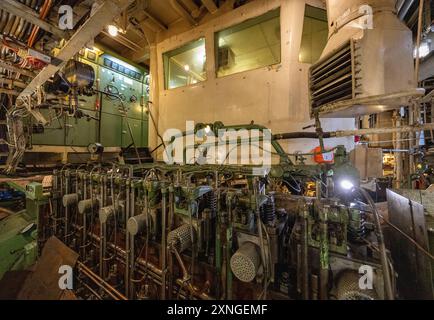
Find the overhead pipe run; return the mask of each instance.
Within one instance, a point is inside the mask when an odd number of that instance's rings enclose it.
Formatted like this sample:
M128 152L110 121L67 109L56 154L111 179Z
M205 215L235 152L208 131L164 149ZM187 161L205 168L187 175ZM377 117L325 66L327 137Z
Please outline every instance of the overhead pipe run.
M13 32L13 35L21 40L25 34L29 23L44 30L49 32L59 39L67 37L67 32L61 30L56 26L44 20L36 13L37 7L34 2L27 4L12 0L2 0L0 3L0 9L2 9L0 29L3 34L7 32L11 37ZM9 13L9 18L12 22L12 18L15 17L14 23L16 26L7 30L3 30L6 25L8 13Z
M404 20L404 19L408 13L413 4L414 4L415 0L404 0L400 7L398 7L398 15L400 19L400 20Z
M434 130L434 123L428 123L428 124L412 126L391 127L387 128L372 128L368 129L348 130L339 131L331 132L325 132L322 134L322 138L330 138L347 137L359 135L389 134L392 133L405 133L418 132L428 130ZM273 135L273 140L279 140L302 139L319 139L318 133L314 132L292 132L290 133L286 133Z

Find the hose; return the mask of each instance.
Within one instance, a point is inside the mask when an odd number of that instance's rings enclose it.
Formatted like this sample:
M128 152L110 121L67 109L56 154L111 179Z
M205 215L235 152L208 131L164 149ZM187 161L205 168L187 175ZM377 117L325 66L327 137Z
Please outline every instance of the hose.
M381 227L380 216L374 202L372 198L367 191L362 188L358 188L360 192L367 201L372 208L375 222L375 226L377 230L378 247L380 251L380 258L382 267L386 299L390 300L394 300L393 286L392 285L391 276L389 266L384 239L384 236Z

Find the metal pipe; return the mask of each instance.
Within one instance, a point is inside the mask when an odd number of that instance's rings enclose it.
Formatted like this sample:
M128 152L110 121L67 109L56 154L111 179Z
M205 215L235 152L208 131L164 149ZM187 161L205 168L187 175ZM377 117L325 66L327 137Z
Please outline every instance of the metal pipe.
M131 234L127 233L127 237L129 237L130 246L129 253L130 272L129 287L130 287L129 292L128 298L130 298L134 297L134 287L131 283L131 279L134 275L135 263L135 245L134 236ZM128 220L133 217L135 216L135 190L133 185L131 185L130 188L130 206L129 204L130 209L128 215Z
M2 0L0 3L0 8L30 22L39 28L40 28L49 32L59 39L65 38L67 37L67 33L43 19L26 5L14 0ZM15 30L10 29L11 32ZM17 31L17 28L14 29Z
M126 243L125 244L125 249L126 253L125 258L125 280L124 278L125 284L125 292L126 296L129 296L130 290L130 243L131 237L127 235L125 238ZM127 225L129 219L130 205L130 199L129 195L130 189L130 179L127 179L126 186L126 205L125 212L126 210L125 217L125 225Z
M420 0L419 3L418 21L418 25L416 43L416 52L415 73L415 83L418 84L419 82L420 62L420 47L422 34L423 22L424 1L425 0Z
M415 1L416 0L406 0L401 6L399 9L399 11L398 15L401 20L405 20L404 19L408 12L411 7Z
M320 286L319 291L321 300L328 300L328 295L329 273L329 253L328 230L328 207L319 207L321 211L319 214L320 218L320 228L321 232L320 241L320 251L319 255L320 263Z
M304 300L309 300L309 291L308 258L308 210L306 206L305 206L302 212L302 223L303 221L302 230L302 262L301 266L302 270L302 296Z
M21 92L20 91L8 89L0 88L0 94L4 94L16 96L19 96Z
M394 300L394 295L392 283L390 270L387 255L384 239L384 237L381 226L380 217L376 206L373 200L367 191L363 188L359 188L360 192L367 201L372 208L375 223L378 246L380 250L380 259L381 261L383 274L385 295L386 295L386 299L390 300Z
M22 89L26 87L28 85L24 82L19 80L12 79L8 79L1 77L0 80L0 85L6 85L19 88Z
M99 254L100 252L99 259L99 269L100 277L104 279L105 279L105 267L104 269L105 261L106 241L106 223L100 223L100 249Z
M101 278L85 265L81 262L77 260L77 265L79 269L98 285L111 296L116 300L127 300L127 298L118 291L103 279Z
M169 190L169 207L168 220L166 224L166 234L168 234L172 231L174 216L174 189L173 185L170 185ZM173 286L173 262L172 255L168 253L167 258L167 269L166 282L169 289L168 291L168 299L171 300L172 298L172 291L170 288L174 287ZM168 248L166 248L166 255L168 251Z
M158 277L158 280L161 280L161 278L163 271L151 263L146 261L145 259L139 257L137 260L138 265L146 269L147 272L151 271L151 275L154 275ZM120 257L116 257L120 262L125 263L125 258L127 254L125 250L116 246L112 243L108 243L108 247L118 252ZM208 295L195 289L194 290L193 295L200 299L206 300L210 300L210 299L214 300L215 298ZM97 242L101 242L99 236L89 231L88 235ZM185 286L184 279L176 279L175 283L181 286ZM173 294L172 290L169 290L169 297ZM96 243L93 245L98 249L98 244ZM126 299L126 298L117 291L116 292L120 295ZM173 255L169 254L169 259ZM74 225L75 229L79 226ZM113 290L117 290L116 289L110 286ZM100 278L96 274L94 276ZM106 283L104 280L100 282ZM84 265L81 262L80 265Z
M20 68L12 65L8 63L3 60L0 60L0 68L3 68L8 70L9 71L21 74L25 76L31 77L31 78L35 77L36 74L33 72L29 70Z
M266 252L263 235L262 224L261 218L260 215L260 200L259 181L256 177L255 180L254 189L254 193L256 201L256 206L255 210L257 225L258 225L258 229L261 257L265 275L264 279L263 288L264 293L263 294L263 299L266 300L267 294L268 269L268 265L266 261Z
M417 132L434 129L434 123L428 123L426 124L418 125L409 126L411 125L395 127L377 128L372 128L352 130L347 130L331 132L324 132L322 136L324 138L330 138L345 137L359 135L389 134L390 133L404 133ZM272 140L302 139L319 139L318 133L314 132L292 132L290 133L286 133L273 135Z
M395 171L395 185L396 189L401 187L403 168L402 163L402 154L400 153L395 153L395 164L396 162ZM394 134L394 141L395 139L394 145L395 149L401 149L402 147L402 143L401 141L402 137L401 133L397 132L395 133ZM397 128L401 126L401 117L398 111L394 111L394 124Z
M167 188L164 188L161 190L162 194L162 203L161 230L162 234L161 245L161 262L162 276L161 297L164 301L166 297L166 281L167 265L166 256L167 258L167 253L166 248L167 250L166 237L166 222L167 206L166 202L167 192Z

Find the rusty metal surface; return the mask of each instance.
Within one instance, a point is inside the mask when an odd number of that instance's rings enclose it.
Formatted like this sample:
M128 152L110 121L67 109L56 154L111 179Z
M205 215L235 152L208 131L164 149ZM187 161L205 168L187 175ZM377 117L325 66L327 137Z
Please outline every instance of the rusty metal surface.
M12 271L6 272L4 276L0 281L0 300L16 300L18 294L22 286L26 280L31 273L31 271L26 270L22 271Z
M431 264L430 260L399 232L390 232L392 256L395 269L398 274L397 286L401 297L405 299L434 299L432 283ZM419 245L428 250L428 242L427 231L425 223L424 208L420 203L411 200L391 190L387 190L388 205L390 222L399 228L406 234L415 240Z
M78 258L78 254L66 246L59 240L55 237L51 237L46 243L43 249L42 254L37 263L34 273L27 278L18 296L18 300L55 300L66 299L70 296L69 294L65 295L65 291L59 288L59 284L58 283L60 275L58 271L60 266L67 265L74 268Z

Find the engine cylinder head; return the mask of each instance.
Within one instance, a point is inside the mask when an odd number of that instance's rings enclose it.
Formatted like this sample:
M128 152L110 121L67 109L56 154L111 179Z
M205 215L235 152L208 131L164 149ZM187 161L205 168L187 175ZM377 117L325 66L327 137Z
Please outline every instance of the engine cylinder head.
M115 214L115 210L114 210L113 206L106 206L108 207L104 207L99 210L99 217L100 223L106 223L110 217L114 215Z
M64 207L66 207L77 204L78 200L78 194L76 193L72 193L74 194L67 194L63 196L62 201Z
M245 242L235 253L231 258L230 264L233 273L240 281L245 282L250 282L255 279L261 262L260 257L258 251L258 246L251 242Z
M137 235L140 231L144 229L146 225L146 214L141 214L130 218L127 223L127 228L128 232L132 235Z
M87 200L83 200L78 203L78 210L80 214L83 214L90 211L92 208L98 205L98 200L96 199L85 199Z

